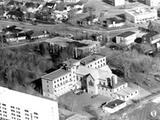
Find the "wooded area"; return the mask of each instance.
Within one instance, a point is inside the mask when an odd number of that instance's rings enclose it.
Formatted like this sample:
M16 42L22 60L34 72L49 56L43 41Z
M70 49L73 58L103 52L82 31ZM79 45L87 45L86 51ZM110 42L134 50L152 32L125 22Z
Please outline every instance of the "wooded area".
M14 89L32 94L40 94L33 90L34 86L32 82L37 79L38 79L43 75L56 69L59 68L62 61L66 60L74 56L74 53L72 48L71 47L67 47L62 49L57 46L53 46L49 44L44 42L45 43L33 44L27 45L15 48L11 48L1 49L0 52L0 85L5 86L9 88Z

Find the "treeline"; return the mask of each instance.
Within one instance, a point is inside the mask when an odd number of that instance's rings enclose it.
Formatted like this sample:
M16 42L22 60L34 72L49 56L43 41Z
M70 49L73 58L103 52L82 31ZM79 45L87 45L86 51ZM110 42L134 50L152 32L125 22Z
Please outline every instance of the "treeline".
M135 50L129 51L122 51L112 50L108 48L105 49L101 51L105 56L106 54L107 59L107 63L111 66L112 66L120 70L124 73L124 77L126 81L135 83L143 87L151 90L159 87L160 82L160 78L159 81L159 82L155 80L155 76L160 74L160 58L158 57L152 57L139 53Z
M37 85L33 85L33 81L40 78L41 76L58 68L59 68L62 61L69 59L74 57L74 53L72 48L71 47L61 48L57 46L53 46L45 42L43 43L26 45L24 46L14 48L10 48L2 49L0 51L0 84L1 86L5 86L9 88L27 92L35 94L34 88Z

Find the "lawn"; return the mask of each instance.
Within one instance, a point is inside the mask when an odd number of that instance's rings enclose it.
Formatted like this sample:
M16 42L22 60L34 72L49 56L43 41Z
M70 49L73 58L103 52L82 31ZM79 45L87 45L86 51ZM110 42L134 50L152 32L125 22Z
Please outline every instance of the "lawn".
M70 92L64 95L59 98L59 104L60 102L62 103L66 105L67 105L71 106L71 110L72 112L76 112L81 114L86 115L88 116L88 112L85 111L85 108L89 107L89 106L94 108L97 111L95 112L99 112L98 107L101 107L99 106L103 103L111 100L112 99L107 97L101 96L99 95L93 98L91 98L92 95L85 93L84 93L80 95L75 95L74 93Z

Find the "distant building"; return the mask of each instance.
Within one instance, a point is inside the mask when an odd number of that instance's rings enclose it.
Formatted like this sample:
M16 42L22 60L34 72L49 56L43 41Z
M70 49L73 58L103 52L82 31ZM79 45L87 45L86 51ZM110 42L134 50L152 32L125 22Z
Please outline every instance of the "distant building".
M142 37L144 41L145 41L152 45L154 48L159 49L160 47L160 34L155 32L151 32L147 34Z
M148 26L148 28L152 33L154 31L160 33L160 20L154 20L156 21L151 21Z
M80 0L62 0L66 3L76 3L80 2Z
M155 7L159 5L160 5L160 1L158 0L145 0L145 4L151 6L151 7Z
M79 55L82 55L86 53L95 53L99 52L100 48L100 42L98 41L86 40L82 40L84 41L79 41L79 44L84 44L84 46L76 46L75 48L75 52L78 52L75 54Z
M126 107L127 103L126 105L126 102L118 99L115 99L115 100L108 103L102 106L102 109L105 111L109 113L114 113L125 107Z
M104 19L102 25L105 27L111 28L114 27L120 27L124 25L125 25L125 21L121 19L115 18L117 17L113 17L111 18L107 18L105 21Z
M105 2L114 6L120 6L125 5L125 0L104 0Z
M118 44L125 45L129 45L133 43L134 43L134 41L136 38L136 33L131 31L127 31L127 32L122 33L116 36L116 43Z
M75 114L71 116L66 119L67 120L89 120L89 118L85 116L79 114Z
M0 118L3 120L46 120L44 119L51 120L59 120L58 103L55 101L43 98L38 97L24 93L19 92L6 88L0 87Z
M156 14L158 14L156 9L149 7L144 6L144 8L142 5L141 7L137 7L130 9L125 10L126 15L126 19L130 21L131 22L139 24L143 23L147 23L147 22L156 20L158 15Z

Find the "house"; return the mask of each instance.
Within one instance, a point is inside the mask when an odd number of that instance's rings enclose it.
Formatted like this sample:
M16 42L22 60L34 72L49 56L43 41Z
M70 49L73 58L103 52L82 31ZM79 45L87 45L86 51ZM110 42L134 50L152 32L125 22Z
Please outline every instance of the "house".
M120 6L125 5L125 0L105 0L103 1L114 6Z
M38 39L45 38L49 37L49 35L48 31L44 30L45 31L34 31L32 35L31 34L31 39Z
M85 16L81 18L78 20L77 19L77 24L81 26L90 25L92 25L94 20L96 17L95 15L85 15Z
M68 42L69 45L73 45L75 47L75 51L77 55L82 55L86 53L97 53L100 49L100 42L98 41L87 40L83 40L81 41L76 41Z
M160 47L160 34L156 32L151 32L147 34L143 36L142 35L142 39L148 43L152 45L150 46L152 46L157 49L159 49Z
M118 19L117 17L113 17L111 18L107 18L107 19L102 21L102 26L110 28L115 27L120 27L124 25L125 25L125 20L121 19Z
M78 3L73 3L67 4L66 3L67 9L72 10L77 14L83 13L83 10L84 6L83 2L76 2Z
M132 44L133 43L134 43L135 38L136 40L136 33L131 31L127 31L125 32L120 34L116 36L116 43L119 44L123 45L127 45L127 46Z
M51 9L55 9L56 7L56 3L54 2L48 2L42 7L46 7Z
M108 103L106 103L106 104L102 106L102 109L106 112L110 113L114 113L120 110L121 109L122 109L127 106L126 102L122 100L116 99Z
M80 0L63 0L64 3L76 3L80 2Z
M10 18L20 20L22 20L24 16L24 13L18 8L19 9L12 10L7 13L6 16L3 17Z
M8 89L9 88L0 87L0 108L1 108L0 112L0 116L2 120L28 120L32 119L37 120L45 120L47 117L47 120L59 120L59 116L58 105L57 101L56 101L42 97L39 97L16 91ZM38 108L40 107L44 109L42 109Z

